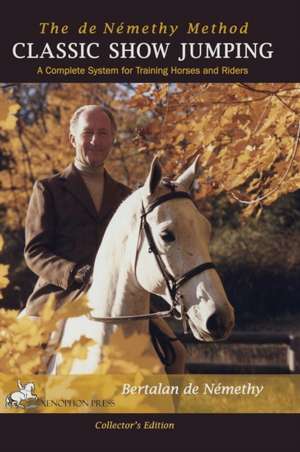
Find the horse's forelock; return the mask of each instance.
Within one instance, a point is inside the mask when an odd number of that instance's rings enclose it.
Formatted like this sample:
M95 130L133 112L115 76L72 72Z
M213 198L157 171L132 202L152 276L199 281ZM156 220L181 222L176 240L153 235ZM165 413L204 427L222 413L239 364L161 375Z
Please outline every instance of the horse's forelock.
M177 190L175 189L179 186L178 185L175 181L168 177L163 177L161 180L160 184L165 187L171 190L172 191Z

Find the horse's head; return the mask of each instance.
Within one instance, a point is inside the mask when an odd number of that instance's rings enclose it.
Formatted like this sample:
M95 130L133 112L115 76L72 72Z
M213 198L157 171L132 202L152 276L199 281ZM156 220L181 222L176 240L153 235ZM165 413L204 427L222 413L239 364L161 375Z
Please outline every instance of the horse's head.
M212 264L202 265L211 262L209 251L209 244L211 233L211 226L207 219L199 212L192 200L185 196L183 192L187 193L190 189L196 176L198 168L197 160L180 176L173 182L163 179L159 162L156 158L152 164L150 172L144 185L141 190L144 216L144 222L140 237L138 256L136 264L136 273L138 281L147 291L161 296L170 303L172 302L166 279L171 276L171 287L177 281L179 285L177 292L177 301L180 293L186 310L189 325L194 335L198 339L207 341L221 339L228 336L234 325L234 311L227 298L221 280ZM164 196L169 194L178 192L182 195ZM179 279L186 274L184 281ZM152 250L149 254L149 245ZM195 270L192 274L189 270Z
M30 394L32 394L34 390L35 386L33 383L28 383L26 384L25 384L23 388L24 388L24 390L28 392Z

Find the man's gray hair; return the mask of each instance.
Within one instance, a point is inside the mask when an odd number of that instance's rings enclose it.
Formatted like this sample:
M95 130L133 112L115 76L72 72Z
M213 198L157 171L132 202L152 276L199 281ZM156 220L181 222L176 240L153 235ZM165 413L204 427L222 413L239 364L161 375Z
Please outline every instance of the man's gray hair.
M77 125L80 116L84 111L98 109L103 112L109 117L111 123L111 127L114 134L115 133L117 129L117 125L114 117L111 111L107 108L103 106L99 105L84 105L76 110L72 116L70 120L70 124L69 129L70 133L73 134L75 133L75 129Z

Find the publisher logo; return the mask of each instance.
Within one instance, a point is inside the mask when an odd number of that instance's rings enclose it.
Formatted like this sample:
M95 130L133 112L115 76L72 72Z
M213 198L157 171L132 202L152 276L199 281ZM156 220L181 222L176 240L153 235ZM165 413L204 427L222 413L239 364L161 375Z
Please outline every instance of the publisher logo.
M25 384L21 384L20 380L17 380L17 386L18 390L10 393L6 396L5 403L5 408L20 408L27 409L36 407L39 399L35 393L34 394L35 387L34 383L30 382Z

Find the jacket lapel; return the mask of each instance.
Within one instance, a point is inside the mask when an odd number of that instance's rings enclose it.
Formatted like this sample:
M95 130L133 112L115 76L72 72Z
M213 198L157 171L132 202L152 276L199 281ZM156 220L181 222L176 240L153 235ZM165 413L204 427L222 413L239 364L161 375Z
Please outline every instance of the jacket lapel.
M104 184L103 197L101 207L98 215L97 216L100 223L105 217L116 209L119 205L121 201L121 196L118 184L113 180L106 170L104 170Z
M63 172L61 177L65 179L65 187L73 196L77 198L80 203L84 206L92 217L97 221L98 219L98 214L96 210L92 199L86 186L79 173L75 167L72 162Z

